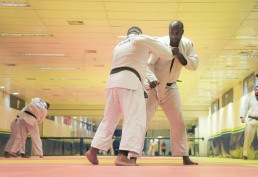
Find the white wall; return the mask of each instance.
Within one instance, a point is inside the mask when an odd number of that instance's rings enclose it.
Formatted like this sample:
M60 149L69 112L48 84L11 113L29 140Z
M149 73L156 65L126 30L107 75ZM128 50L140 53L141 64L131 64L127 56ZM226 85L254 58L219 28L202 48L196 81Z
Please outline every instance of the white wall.
M210 120L206 118L208 117L199 117L198 127L196 127L195 132L196 132L195 136L196 138L201 137L199 138L203 137L205 139L203 140L199 140L199 156L202 157L206 157L207 155L207 142L209 133L206 132L209 132L209 126L207 126L209 121Z
M16 116L19 111L20 110L16 110L9 107L10 103L9 98L11 97L8 95L4 93L6 92L0 92L0 123L0 130L3 131L9 131L11 122Z

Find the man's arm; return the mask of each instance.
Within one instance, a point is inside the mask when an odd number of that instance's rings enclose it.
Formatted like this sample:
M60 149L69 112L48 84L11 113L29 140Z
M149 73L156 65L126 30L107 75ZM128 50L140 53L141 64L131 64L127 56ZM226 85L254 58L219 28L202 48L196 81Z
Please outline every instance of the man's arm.
M180 63L184 66L187 65L187 61L184 56L180 53L178 48L177 47L173 47L172 50L172 52L176 59L177 58L178 59Z
M183 49L179 50L178 54L176 55L179 57L176 57L185 68L189 70L196 70L198 67L199 59L195 51L195 48L192 42L193 41L188 40L184 40L182 41L183 43ZM186 64L185 62L184 60L186 60Z
M159 82L157 78L152 70L149 66L147 66L146 73L146 78L144 83L146 90L152 89L156 87L159 83Z
M42 124L43 120L45 119L47 114L47 110L46 109L42 107L40 110L40 113L38 114L40 114L38 119L37 120L38 125Z
M245 102L240 114L240 118L242 123L246 123L246 119L245 118L248 112L249 108L249 102L250 98L249 96Z
M246 123L246 121L245 117L240 117L242 123Z
M135 38L135 42L140 43L148 47L153 54L157 57L164 58L168 60L172 60L173 56L173 54L170 48L165 44L149 36L143 35L139 35L139 37L137 38Z
M159 58L154 56L153 54L150 54L150 56L147 62L148 65L147 70L146 76L150 82L155 81L157 81L158 80L155 74L154 64L158 61Z
M163 97L165 92L167 78L169 75L169 67L171 63L171 61L167 59L160 58L152 54L150 55L148 62L148 66L149 70L151 70L148 75L146 75L149 80L152 81L156 79L159 83L158 84L155 88L157 92L157 96L160 101ZM161 67L154 67L157 66L157 63L159 63L158 65Z

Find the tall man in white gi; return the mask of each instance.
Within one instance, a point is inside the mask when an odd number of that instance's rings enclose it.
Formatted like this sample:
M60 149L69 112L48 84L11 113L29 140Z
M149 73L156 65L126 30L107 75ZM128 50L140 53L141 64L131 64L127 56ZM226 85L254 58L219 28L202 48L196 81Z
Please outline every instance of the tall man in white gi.
M19 118L17 120L19 129L15 141L11 150L10 154L15 155L20 148L25 145L28 132L30 134L32 143L33 150L35 155L37 155L41 158L43 158L42 142L40 138L39 127L37 126L42 123L45 118L47 114L47 110L49 109L50 105L48 102L44 102L42 99L38 98L33 98L29 104L25 107L23 108L19 114Z
M243 152L243 160L247 160L248 158L248 151L250 151L251 145L256 133L258 136L258 86L257 84L254 90L255 95L250 95L247 99L243 107L241 112L240 117L242 123L246 123L244 139Z
M147 100L147 126L148 126L157 109L158 106L160 106L166 115L170 125L170 136L171 148L172 156L178 156L183 157L183 165L196 165L199 163L192 162L189 157L188 144L186 130L183 117L182 106L178 89L176 82L180 75L181 69L183 67L189 70L196 70L198 66L198 58L192 41L182 36L184 32L183 22L179 21L172 21L169 25L169 35L158 39L162 42L168 45L172 48L173 56L172 62L164 60L158 56L152 55L148 61L149 67L155 75L148 74L150 81L155 80L159 80L159 86L154 89L149 90L148 93L149 96Z
M147 63L150 53L163 58L172 59L172 53L169 47L162 43L148 36L142 34L141 28L133 27L128 30L127 38L118 44L114 49L112 59L112 67L111 74L108 80L106 88L107 96L104 117L98 128L96 133L92 141L90 149L85 154L88 159L91 163L96 165L99 163L97 157L98 150L106 151L110 148L112 137L122 115L124 115L122 134L119 150L119 153L115 162L115 165L120 166L132 166L136 165L135 161L130 161L127 157L129 152L138 157L142 152L142 143L143 145L146 129L146 102L144 95L143 80L145 79Z

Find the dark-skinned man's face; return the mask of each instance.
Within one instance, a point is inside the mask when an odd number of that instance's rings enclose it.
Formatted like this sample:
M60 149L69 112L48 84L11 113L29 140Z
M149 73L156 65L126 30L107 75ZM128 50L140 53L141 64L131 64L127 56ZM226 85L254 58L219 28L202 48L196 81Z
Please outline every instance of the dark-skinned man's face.
M178 47L180 41L182 37L184 31L178 26L173 26L173 25L169 27L169 32L170 42L170 46L174 47Z
M255 95L258 96L258 87L255 87Z

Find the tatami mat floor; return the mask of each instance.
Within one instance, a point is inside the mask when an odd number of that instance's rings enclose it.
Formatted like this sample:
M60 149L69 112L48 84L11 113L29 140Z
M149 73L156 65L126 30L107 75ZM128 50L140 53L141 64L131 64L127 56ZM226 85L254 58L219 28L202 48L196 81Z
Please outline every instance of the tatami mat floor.
M188 166L182 165L182 159L178 157L142 157L137 162L139 166L128 167L115 166L114 163L116 157L112 156L99 156L100 165L91 165L84 156L46 156L42 159L36 157L32 157L27 159L21 158L0 158L0 177L244 177L242 176L251 177L258 177L258 160L248 160L224 158L191 157L192 160L198 162L199 166Z

